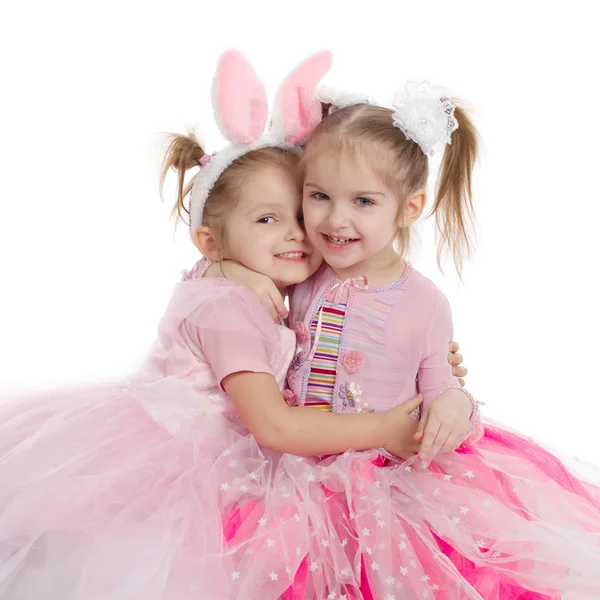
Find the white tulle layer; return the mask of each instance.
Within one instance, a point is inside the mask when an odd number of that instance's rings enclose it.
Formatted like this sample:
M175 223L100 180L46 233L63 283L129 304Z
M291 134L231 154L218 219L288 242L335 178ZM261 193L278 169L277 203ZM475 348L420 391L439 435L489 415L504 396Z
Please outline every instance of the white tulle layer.
M451 455L426 472L411 464L391 461L369 451L319 459L265 453L241 426L219 416L207 418L173 436L153 420L126 388L104 387L1 405L0 410L0 599L5 600L263 600L424 599L469 599L600 598L600 504L597 487L572 477L559 461L528 440L493 427L473 452Z

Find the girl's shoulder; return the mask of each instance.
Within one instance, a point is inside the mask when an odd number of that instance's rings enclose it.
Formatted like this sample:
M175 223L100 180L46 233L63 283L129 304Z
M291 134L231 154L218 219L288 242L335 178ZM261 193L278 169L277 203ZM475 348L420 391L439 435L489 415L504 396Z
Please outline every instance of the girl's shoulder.
M196 311L201 311L212 317L231 318L233 314L248 314L259 323L274 324L267 310L261 303L257 295L245 286L229 280L220 278L183 280L179 285L180 295L184 298L192 298Z
M425 301L429 300L433 302L447 301L445 294L440 289L433 281L412 267L410 267L410 273L407 279L407 288L411 293Z
M203 304L213 304L220 299L228 299L229 304L253 305L255 309L262 306L256 295L244 286L224 278L212 277L204 277L204 273L211 262L203 258L196 263L191 269L182 271L182 278L175 290L174 297L179 295L183 298L195 298L199 306Z
M408 267L410 271L403 284L391 292L393 308L390 312L390 318L403 321L408 318L416 325L424 326L428 322L441 310L445 312L449 310L449 304L445 295L433 281L412 267Z
M367 286L359 290L355 297L368 303L373 300L383 302L389 305L401 304L405 304L412 301L426 304L430 302L434 303L445 299L443 292L428 278L407 263L404 271L401 277L394 282L380 287Z
M216 278L186 277L184 273L184 278L176 286L161 322L161 328L165 328L170 331L177 329L184 321L196 328L213 327L217 325L230 329L241 326L250 320L255 329L259 329L267 333L272 332L277 326L256 295L243 285L224 279Z

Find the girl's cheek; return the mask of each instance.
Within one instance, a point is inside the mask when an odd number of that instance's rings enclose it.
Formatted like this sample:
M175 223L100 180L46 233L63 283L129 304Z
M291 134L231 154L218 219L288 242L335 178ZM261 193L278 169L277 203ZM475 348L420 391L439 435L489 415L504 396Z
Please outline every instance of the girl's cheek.
M303 209L303 215L305 228L314 227L314 223L319 219L314 209L306 205Z
M313 244L316 236L316 231L314 227L311 223L306 223L305 221L305 231L307 236L311 242Z

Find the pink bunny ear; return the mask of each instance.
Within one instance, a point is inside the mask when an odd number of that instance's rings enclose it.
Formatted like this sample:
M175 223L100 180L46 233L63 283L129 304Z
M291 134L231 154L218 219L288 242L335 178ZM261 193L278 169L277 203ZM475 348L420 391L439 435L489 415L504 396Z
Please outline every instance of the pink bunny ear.
M268 116L268 105L265 89L248 60L239 51L229 50L222 55L215 76L212 95L213 107L220 130L229 141L250 144L260 138L264 131Z
M332 54L326 50L313 56L302 63L286 78L280 88L276 98L271 131L277 139L281 139L292 144L300 143L306 140L320 121L322 116L321 104L317 98L315 91L318 84L331 67L332 59Z

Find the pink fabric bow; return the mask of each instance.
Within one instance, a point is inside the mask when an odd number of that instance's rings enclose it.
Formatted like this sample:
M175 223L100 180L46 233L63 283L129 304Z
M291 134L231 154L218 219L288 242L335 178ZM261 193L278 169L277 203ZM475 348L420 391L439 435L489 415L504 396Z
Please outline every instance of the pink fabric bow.
M359 276L352 278L337 282L331 289L331 293L332 291L337 290L334 297L333 301L334 305L339 304L342 299L343 294L349 291L351 287L368 288L368 282L366 276Z
M211 154L204 154L198 161L198 162L201 168L207 165L211 160L213 155Z

